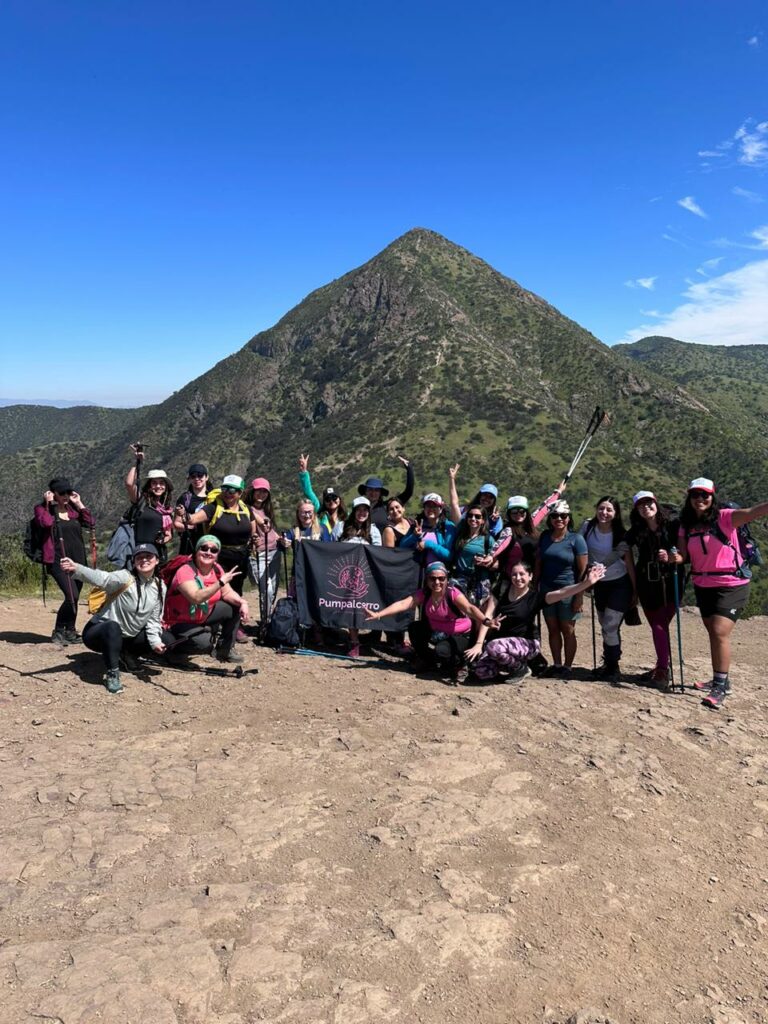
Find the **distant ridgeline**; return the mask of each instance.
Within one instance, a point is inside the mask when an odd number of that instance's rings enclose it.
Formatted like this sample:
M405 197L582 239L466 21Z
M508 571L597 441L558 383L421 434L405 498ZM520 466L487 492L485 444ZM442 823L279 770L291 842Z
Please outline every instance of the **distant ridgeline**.
M190 461L205 461L215 478L228 472L269 477L282 521L287 523L298 499L297 454L310 451L313 480L320 487L332 481L348 496L367 474L378 473L397 488L403 471L393 456L402 451L415 461L417 493L445 490L448 464L461 462L460 493L468 497L483 480L497 481L501 492L544 496L562 476L596 404L610 410L612 424L601 429L575 475L569 496L577 516L587 516L599 496L610 492L626 499L639 487L652 487L663 500L679 502L691 477L704 474L716 480L724 497L744 505L766 498L768 479L768 346L698 346L660 337L610 348L544 301L467 251L432 231L414 228L367 263L311 293L277 323L159 405L135 409L0 407L0 478L5 498L0 511L0 532L18 532L50 476L72 477L107 530L126 504L121 481L130 463L128 443L138 438L147 446L147 467L162 465L180 490Z

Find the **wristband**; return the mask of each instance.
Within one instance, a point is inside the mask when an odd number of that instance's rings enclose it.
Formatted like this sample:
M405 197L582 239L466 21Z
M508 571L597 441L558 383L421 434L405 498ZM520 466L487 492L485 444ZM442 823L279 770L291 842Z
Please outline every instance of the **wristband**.
M488 626L492 625L492 619L485 617L483 621L483 625Z

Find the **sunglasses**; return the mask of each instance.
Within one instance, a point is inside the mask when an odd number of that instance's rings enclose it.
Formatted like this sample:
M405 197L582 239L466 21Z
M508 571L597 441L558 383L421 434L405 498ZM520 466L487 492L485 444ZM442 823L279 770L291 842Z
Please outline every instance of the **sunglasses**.
M713 496L708 492L699 490L694 490L689 492L691 499L703 499L705 500Z
M564 513L551 513L549 519L568 520L568 514Z
M338 496L332 495L334 496L326 496L325 499L326 503L337 503L341 500Z
M446 576L435 576L433 575L428 578L433 582L444 582L448 579L447 578Z
M196 549L201 552L217 554L219 553L220 549L218 546L214 546L203 544Z
M188 478L202 478L206 476L207 474L195 472L193 473L188 474Z
M471 513L466 515L466 519L469 520L482 520L484 517L480 514L473 514Z
M60 497L66 497L70 496L73 492L69 491L56 491L55 494Z
M509 509L510 514L525 514L527 510L521 507L514 507Z
M228 486L224 486L221 488L222 492L229 494L240 493L241 489L236 487Z

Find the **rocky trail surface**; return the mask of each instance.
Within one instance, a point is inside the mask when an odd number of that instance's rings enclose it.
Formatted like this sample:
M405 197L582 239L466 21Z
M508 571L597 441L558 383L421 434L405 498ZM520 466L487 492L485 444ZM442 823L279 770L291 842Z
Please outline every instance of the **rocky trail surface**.
M278 654L251 646L245 663L260 672L237 679L166 670L145 680L124 674L125 692L111 697L100 684L100 660L82 647L59 648L50 643L51 611L20 599L0 606L0 1021L4 1024L252 1024L351 1024L479 1022L483 1024L662 1024L751 1024L768 1021L768 683L768 638L763 618L737 625L733 693L720 713L702 709L697 693L665 695L637 687L617 689L582 678L453 689L384 660L359 663ZM707 677L707 646L699 618L691 612L683 620L688 679ZM626 672L649 668L650 638L646 626L626 630ZM591 662L589 622L581 622L579 664Z

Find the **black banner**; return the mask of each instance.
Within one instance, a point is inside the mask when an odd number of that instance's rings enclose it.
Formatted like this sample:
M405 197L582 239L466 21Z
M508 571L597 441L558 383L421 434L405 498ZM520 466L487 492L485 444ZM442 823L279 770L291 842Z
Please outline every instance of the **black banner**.
M416 592L419 582L419 552L344 542L330 543L304 540L296 547L295 576L300 621L302 625L316 624L337 628L364 628L368 623L365 614L366 610L377 611ZM376 621L371 626L389 631L405 630L413 617L411 611Z

